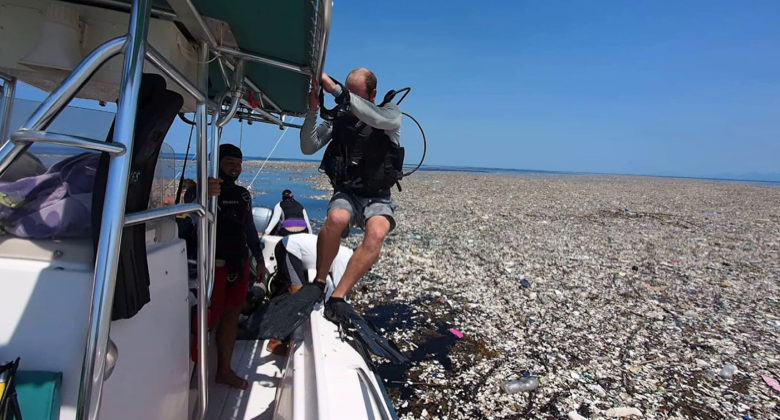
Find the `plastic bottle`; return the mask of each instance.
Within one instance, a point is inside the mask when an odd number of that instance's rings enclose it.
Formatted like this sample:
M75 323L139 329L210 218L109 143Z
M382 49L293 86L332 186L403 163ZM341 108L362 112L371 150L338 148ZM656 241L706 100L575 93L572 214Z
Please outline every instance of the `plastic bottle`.
M723 367L721 373L721 377L724 379L731 379L738 370L736 366L730 363L726 363Z
M539 381L537 377L530 376L508 381L504 384L504 390L509 394L513 394L521 392L529 392L535 390L539 385Z

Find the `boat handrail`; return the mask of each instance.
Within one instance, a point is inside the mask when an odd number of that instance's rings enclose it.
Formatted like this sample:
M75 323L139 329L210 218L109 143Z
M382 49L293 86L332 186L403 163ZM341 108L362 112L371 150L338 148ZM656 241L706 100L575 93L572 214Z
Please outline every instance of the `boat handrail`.
M28 145L34 142L39 143L52 144L71 147L76 147L108 153L112 155L120 155L126 152L125 146L121 144L105 142L78 136L44 131L37 131L21 129L11 135L10 140L16 144L23 145Z
M199 204L181 204L171 206L146 210L129 214L125 216L125 226L130 226L143 223L162 218L176 216L183 214L193 213L201 217L203 217L206 213L205 207Z
M127 36L121 36L110 40L102 44L93 50L48 97L44 100L23 125L21 130L36 131L45 130L76 94L94 72L108 60L121 52L127 41ZM30 143L23 143L7 142L0 147L0 175L2 175L10 164L29 147Z
M146 52L146 58L159 69L177 83L198 101L207 101L207 94L199 89L171 63L149 43L147 41Z
M17 80L16 77L8 75L0 71L0 78L5 82L0 88L0 144L4 143L8 137L8 132L15 94L16 84Z

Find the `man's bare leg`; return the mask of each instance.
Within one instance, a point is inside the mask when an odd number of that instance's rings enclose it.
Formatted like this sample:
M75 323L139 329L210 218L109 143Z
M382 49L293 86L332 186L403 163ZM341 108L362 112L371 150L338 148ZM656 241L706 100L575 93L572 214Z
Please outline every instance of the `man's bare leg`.
M351 216L350 212L344 209L334 209L329 212L326 221L320 231L318 236L317 245L317 260L316 267L317 269L316 280L324 283L333 261L338 253L340 244L341 234L349 225Z
M378 259L383 243L384 239L390 230L391 224L389 219L384 216L375 216L367 220L364 238L363 242L354 252L348 263L341 280L332 295L332 297L343 298L352 288L368 271Z
M238 330L239 315L241 311L241 307L237 307L227 306L224 313L219 322L216 332L217 356L217 365L216 382L228 385L234 388L243 389L247 389L248 385L247 381L237 375L231 368L231 361Z

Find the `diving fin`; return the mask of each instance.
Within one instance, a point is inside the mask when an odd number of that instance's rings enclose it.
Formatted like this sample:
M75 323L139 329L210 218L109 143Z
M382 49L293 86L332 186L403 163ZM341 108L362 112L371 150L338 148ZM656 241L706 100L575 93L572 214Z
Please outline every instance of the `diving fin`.
M308 319L316 303L323 298L325 284L317 281L305 285L295 293L282 295L272 299L260 322L259 329L259 338L262 339L274 338L279 339L285 339L293 333L295 329Z
M394 343L381 335L361 316L356 312L352 306L341 298L335 298L331 297L326 304L325 311L325 317L338 325L348 334L359 341L362 345L363 349L375 355L389 360L395 364L401 364L409 362L409 359L403 355Z

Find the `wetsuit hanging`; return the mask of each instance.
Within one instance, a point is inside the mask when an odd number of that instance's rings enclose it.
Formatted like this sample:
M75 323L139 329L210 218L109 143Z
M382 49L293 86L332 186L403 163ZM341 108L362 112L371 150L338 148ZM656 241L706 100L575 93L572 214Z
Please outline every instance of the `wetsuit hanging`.
M132 150L130 174L127 192L125 210L126 214L147 210L157 161L161 147L169 128L184 102L181 95L166 89L165 78L156 74L143 74L140 86L134 132L134 144ZM145 223L123 228L112 313L112 320L129 318L136 314L150 299L149 285L150 281L147 260ZM92 200L92 227L94 246L97 249L100 232L110 157L108 153L102 153L96 174ZM113 142L113 124L107 136L107 142Z

